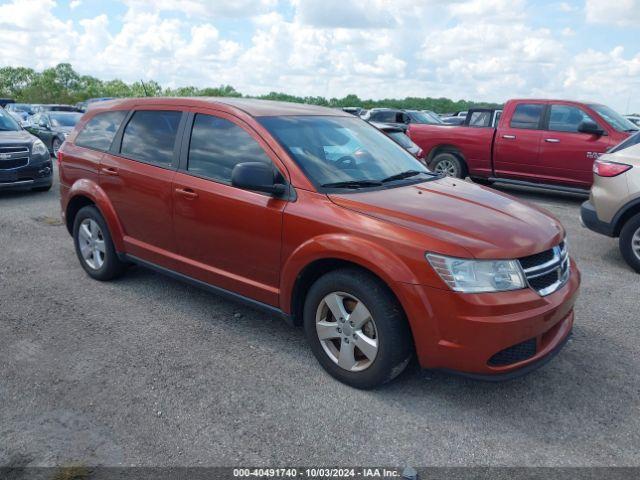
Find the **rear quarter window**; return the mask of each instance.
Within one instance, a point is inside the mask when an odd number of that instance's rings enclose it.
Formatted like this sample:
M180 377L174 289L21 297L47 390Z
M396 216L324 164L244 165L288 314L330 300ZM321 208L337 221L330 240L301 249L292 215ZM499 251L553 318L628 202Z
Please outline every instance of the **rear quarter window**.
M109 150L114 137L127 113L126 111L109 111L111 112L98 113L88 121L76 137L75 144L79 146L97 150L105 151Z
M539 129L540 127L541 120L545 105L543 104L526 104L522 103L517 105L512 116L510 124L510 128L529 129Z

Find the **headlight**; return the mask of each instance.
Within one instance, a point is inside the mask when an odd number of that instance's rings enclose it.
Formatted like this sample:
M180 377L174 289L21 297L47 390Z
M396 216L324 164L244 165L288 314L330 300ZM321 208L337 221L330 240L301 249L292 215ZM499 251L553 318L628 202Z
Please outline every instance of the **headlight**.
M526 282L518 261L514 260L474 260L455 258L427 253L426 257L431 265L447 285L454 291L470 293L493 292L515 290L525 288Z
M48 150L44 143L40 140L39 139L35 141L34 142L32 146L32 155L46 155L48 154Z

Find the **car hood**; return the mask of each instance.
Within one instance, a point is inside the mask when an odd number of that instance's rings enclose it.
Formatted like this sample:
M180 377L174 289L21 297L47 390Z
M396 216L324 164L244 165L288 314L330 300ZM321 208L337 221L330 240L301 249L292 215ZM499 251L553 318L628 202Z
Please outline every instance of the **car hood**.
M546 211L505 194L460 180L446 178L427 182L389 189L343 194L330 194L329 198L339 206L417 231L435 241L424 246L426 250L435 245L433 252L461 256L461 248L468 252L466 256L489 259L519 258L546 250L558 244L564 236L564 229L558 220Z
M17 131L0 131L0 145L14 143L20 144L31 143L33 139L33 137L30 133L25 130L21 130Z

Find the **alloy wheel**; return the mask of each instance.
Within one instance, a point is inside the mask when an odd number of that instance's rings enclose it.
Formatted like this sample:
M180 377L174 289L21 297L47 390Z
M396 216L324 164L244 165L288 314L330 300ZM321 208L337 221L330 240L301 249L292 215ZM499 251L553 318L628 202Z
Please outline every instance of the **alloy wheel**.
M86 218L80 223L78 234L78 241L80 249L84 262L92 269L97 270L101 268L105 261L106 252L104 235L98 223L93 218Z
M636 257L640 260L640 228L638 228L632 237L631 242L631 247L632 251Z
M436 173L441 173L447 176L456 177L458 176L458 168L456 164L450 160L441 160L436 164L434 169Z
M343 292L332 292L324 297L317 308L316 317L316 331L321 344L324 351L333 362L345 370L355 372L364 370L370 366L377 356L379 345L378 335L375 323L366 305L354 296Z

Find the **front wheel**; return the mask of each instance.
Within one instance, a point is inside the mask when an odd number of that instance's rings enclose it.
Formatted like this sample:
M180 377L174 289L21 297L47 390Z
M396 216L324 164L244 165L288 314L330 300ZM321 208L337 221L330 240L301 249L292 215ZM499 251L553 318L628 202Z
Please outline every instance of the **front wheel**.
M356 388L371 388L392 380L405 369L413 353L413 344L410 330L402 308L384 283L366 272L352 268L333 271L320 278L309 290L304 307L304 327L314 355L327 372L340 381Z
M58 152L62 144L62 141L58 138L54 138L52 141L52 148L53 156L57 158L58 154Z
M640 273L640 214L636 214L626 222L620 234L619 241L619 247L622 255L625 260L636 272Z
M464 178L465 174L463 165L460 159L452 153L441 153L435 156L430 165L430 167L434 172L443 174L446 176L458 178Z

